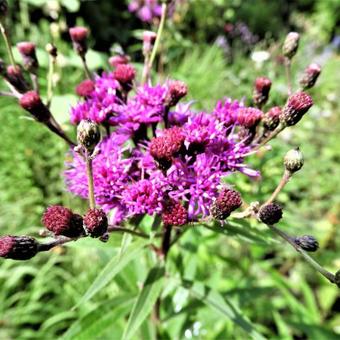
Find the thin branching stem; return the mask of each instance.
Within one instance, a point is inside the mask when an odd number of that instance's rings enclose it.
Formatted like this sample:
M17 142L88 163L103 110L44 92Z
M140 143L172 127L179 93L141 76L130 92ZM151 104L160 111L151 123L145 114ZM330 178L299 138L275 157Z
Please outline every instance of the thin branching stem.
M49 58L49 66L47 80L47 107L50 107L52 101L53 93L53 79L56 62L56 58L55 57L50 55Z
M87 150L86 150L85 154L86 168L88 183L88 195L89 205L90 209L94 209L95 207L94 185L93 177L93 173L92 160L91 156Z
M288 58L286 58L285 61L285 67L287 83L288 95L289 97L292 93L292 89L291 70L291 60Z
M92 76L87 64L85 55L82 55L81 58L85 73L86 77L91 80L92 78Z
M270 229L291 245L310 265L322 275L332 283L336 283L335 276L335 275L331 273L324 268L317 262L311 257L299 246L294 242L294 238L291 237L283 231L276 227L272 225L267 225Z
M289 181L292 175L291 171L285 170L283 175L278 185L274 191L271 196L263 205L267 205L273 202L281 191Z
M148 69L148 74L152 68L153 63L155 59L160 42L161 38L164 28L166 18L167 14L167 5L168 4L164 3L162 5L162 12L159 26L158 28L156 40L154 45L153 48L150 59L149 58Z
M1 33L4 39L9 58L10 59L10 63L14 66L16 65L10 41L10 39L8 31L4 23L2 22L0 22L0 27Z

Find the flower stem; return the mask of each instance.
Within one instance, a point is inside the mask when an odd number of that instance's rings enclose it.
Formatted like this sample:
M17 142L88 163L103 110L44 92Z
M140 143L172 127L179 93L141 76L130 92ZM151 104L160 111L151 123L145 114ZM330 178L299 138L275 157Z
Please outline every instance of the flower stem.
M153 63L157 53L158 48L160 43L161 37L164 27L167 14L167 5L168 4L164 3L162 5L162 12L159 26L158 28L156 40L154 45L153 48L150 59L149 58L148 69L148 74L152 68Z
M33 88L39 95L39 87L38 78L37 74L30 73L31 81L32 79Z
M291 60L288 58L286 58L285 61L285 68L287 81L288 95L289 97L292 93L292 89L291 72Z
M259 149L265 145L271 140L277 136L286 126L285 125L280 123L278 127L270 134L258 145L254 148L254 150L258 150Z
M50 55L49 58L49 65L47 83L47 107L50 107L52 101L53 93L53 79L55 68L56 62L56 58Z
M4 39L7 51L9 56L10 62L14 67L16 65L15 62L11 46L9 35L4 23L2 22L0 22L0 27L1 33Z
M93 173L92 160L88 151L86 150L85 154L86 166L87 175L88 183L88 195L89 205L90 209L94 209L95 207L94 186L93 179Z
M335 275L331 273L324 268L317 262L311 257L300 247L294 242L294 239L287 234L281 230L272 225L267 225L268 227L286 241L299 253L300 253L303 258L316 270L327 279L332 283L336 283L335 279Z
M292 175L291 171L285 170L283 175L277 187L270 197L262 206L267 205L273 202L280 192L289 181Z
M81 58L83 65L86 77L91 80L92 78L92 76L87 64L85 55L82 55Z

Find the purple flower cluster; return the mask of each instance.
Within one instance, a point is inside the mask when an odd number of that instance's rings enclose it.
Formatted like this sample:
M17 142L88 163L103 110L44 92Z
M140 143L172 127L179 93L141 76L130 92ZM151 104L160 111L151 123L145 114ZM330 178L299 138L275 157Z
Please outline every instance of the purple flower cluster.
M173 204L181 204L186 210L189 221L194 221L209 215L210 209L219 192L223 188L222 179L234 171L239 171L251 177L257 177L259 173L249 168L244 162L245 156L251 152L255 145L248 137L245 143L244 133L250 128L248 122L258 118L259 110L244 107L241 103L227 99L219 102L211 113L194 111L191 107L191 103L177 105L172 108L168 101L170 88L169 84L152 86L148 85L139 86L124 100L114 75L105 73L95 78L93 92L71 110L71 119L75 124L81 119L88 118L98 123L110 123L112 131L97 146L99 153L93 161L94 188L96 204L103 208L109 214L112 223L119 223L130 217L145 214L161 214L165 211L167 202ZM83 198L87 198L88 192L85 161L76 153L72 153L65 172L67 186L71 192ZM255 117L247 117L247 124L242 125L244 121L243 116L245 108L248 114Z

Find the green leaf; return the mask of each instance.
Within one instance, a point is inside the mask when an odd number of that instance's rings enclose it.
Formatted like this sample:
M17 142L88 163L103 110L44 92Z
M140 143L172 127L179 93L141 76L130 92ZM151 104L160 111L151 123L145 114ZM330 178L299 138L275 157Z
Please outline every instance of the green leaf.
M257 332L251 323L243 317L237 307L233 305L230 301L225 299L221 294L209 287L203 284L198 282L194 283L190 281L186 281L183 283L183 287L189 290L190 293L199 300L214 310L218 313L228 318L245 331L248 335L254 339L265 339L261 334Z
M91 339L98 338L101 334L105 332L110 328L115 325L116 321L123 318L131 309L134 299L129 295L125 295L118 296L111 300L103 302L102 304L97 306L83 317L74 322L70 328L63 334L62 338L63 340L72 339Z
M112 258L102 271L99 274L96 279L89 288L79 302L74 308L78 307L85 302L89 300L109 283L128 263L137 258L138 258L148 241L142 240L143 241L138 241L127 247L122 257L118 254Z
M131 339L143 322L150 313L159 295L160 295L163 284L164 277L165 271L164 266L157 266L151 269L145 281L142 289L139 295L131 313L123 336L123 340Z

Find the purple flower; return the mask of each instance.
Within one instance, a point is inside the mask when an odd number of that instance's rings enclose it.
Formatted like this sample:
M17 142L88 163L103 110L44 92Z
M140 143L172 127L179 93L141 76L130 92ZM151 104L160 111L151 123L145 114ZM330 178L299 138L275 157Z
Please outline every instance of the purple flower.
M218 101L214 110L212 114L221 122L223 123L225 127L228 127L232 125L236 122L237 118L237 112L239 108L243 107L242 103L241 105L237 100L232 101L229 97L224 102L224 104L222 101Z
M147 214L152 215L155 213L160 213L162 210L162 204L164 197L165 190L164 184L156 180L144 179L143 179L131 184L123 191L122 196L122 201L128 210L129 215Z

